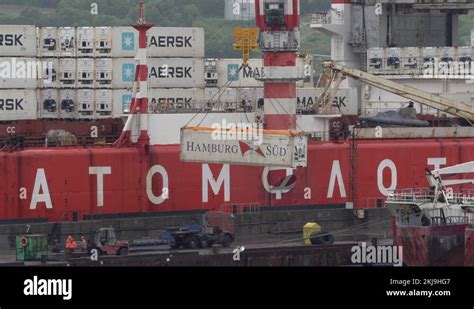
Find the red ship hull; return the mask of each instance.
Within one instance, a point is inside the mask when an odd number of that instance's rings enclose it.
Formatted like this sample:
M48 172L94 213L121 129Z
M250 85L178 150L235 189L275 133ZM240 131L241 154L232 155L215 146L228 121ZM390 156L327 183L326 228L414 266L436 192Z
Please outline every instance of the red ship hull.
M469 258L465 259L473 250L466 250L465 243L465 233L467 224L460 224L458 225L451 225L424 227L398 227L394 233L394 245L403 246L403 263L407 266L463 266L466 262L469 266Z
M445 160L445 164L450 165L474 160L474 139L440 140L400 140L341 142L314 142L309 145L308 167L295 169L296 180L294 188L278 186L271 188L271 180L279 177L268 177L268 170L261 167L238 166L232 165L187 163L179 161L179 145L152 146L146 154L134 148L78 148L32 149L0 154L0 219L45 218L52 220L72 220L73 213L77 213L79 219L92 215L147 213L207 209L221 209L222 205L252 203L261 206L324 206L343 207L350 201L357 208L375 207L377 198L383 199L389 188L425 187L424 170L432 160ZM286 174L286 170L269 172L279 174L281 179Z
M465 243L464 262L464 266L474 266L474 229L471 228L473 227L467 227L465 231Z

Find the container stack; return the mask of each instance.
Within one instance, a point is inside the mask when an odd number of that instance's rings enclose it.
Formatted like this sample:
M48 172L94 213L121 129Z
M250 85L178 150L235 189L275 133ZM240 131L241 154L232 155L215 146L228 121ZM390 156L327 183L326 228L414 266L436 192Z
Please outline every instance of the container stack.
M262 59L249 59L248 66L241 69L242 59L235 58L233 59L225 58L227 59L206 59L205 66L205 80L206 86L204 98L206 102L214 102L212 108L215 110L221 110L229 112L237 111L241 112L247 110L251 107L258 106L258 102L263 100L263 83L257 79L265 77L265 70ZM313 83L313 58L307 55L301 55L297 60L297 66L301 76L306 78L297 82L298 93L302 90L312 91L316 95Z
M17 26L9 25L0 27L0 121L12 120L35 119L37 107L37 94L36 90L38 86L36 67L37 46L36 43L36 28L33 26Z
M473 46L452 47L414 47L392 48L372 48L367 51L367 72L372 74L411 78L470 78L471 74L471 64L473 52Z
M205 47L204 30L200 28L159 28L155 27L149 30L148 44L149 90L148 96L150 113L169 112L176 109L183 111L189 111L203 103L204 99L204 59ZM114 115L118 117L128 113L132 96L131 86L134 76L135 63L134 58L138 44L138 32L130 27L115 27L113 31L113 79L112 86L114 90Z
M131 87L134 75L135 63L134 59L138 46L138 32L131 27L51 27L37 28L33 26L12 26L0 26L0 121L27 119L90 119L118 117L127 112L131 97ZM155 28L150 29L148 51L150 75L151 102L162 102L166 105L187 104L204 101L204 30L200 28Z
M95 119L103 117L112 117L112 93L111 84L112 72L111 47L111 27L58 27L37 28L38 57L43 66L39 79L38 112L38 117L44 119Z
M125 117L129 111L132 94L132 83L135 72L135 57L138 46L138 32L131 27L43 27L10 25L0 27L0 121L43 119L95 119ZM241 112L253 110L263 99L263 84L256 79L265 75L262 59L250 59L248 67L240 71L242 59L205 59L205 45L204 28L166 28L154 27L148 32L149 96L149 113L195 113L200 111ZM299 107L310 110L318 92L313 87L313 67L312 58L306 55L298 57L297 65L305 79L298 82Z

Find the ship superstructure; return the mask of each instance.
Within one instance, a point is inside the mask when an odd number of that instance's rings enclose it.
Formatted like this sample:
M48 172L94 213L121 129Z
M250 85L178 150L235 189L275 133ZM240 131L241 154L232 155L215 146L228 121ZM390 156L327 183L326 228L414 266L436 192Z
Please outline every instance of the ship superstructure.
M473 99L470 90L470 74L459 74L457 67L462 66L469 72L472 55L472 45L468 42L461 42L459 35L459 18L473 9L473 3L469 1L418 1L392 0L379 3L368 1L332 0L331 11L314 14L311 27L331 34L331 59L345 66L366 71L438 95L471 104ZM362 86L355 81L346 81L342 87L355 87L359 92L359 106L361 114L368 114L407 106L409 101L398 96L367 86ZM418 113L442 116L437 110L419 104L415 104Z

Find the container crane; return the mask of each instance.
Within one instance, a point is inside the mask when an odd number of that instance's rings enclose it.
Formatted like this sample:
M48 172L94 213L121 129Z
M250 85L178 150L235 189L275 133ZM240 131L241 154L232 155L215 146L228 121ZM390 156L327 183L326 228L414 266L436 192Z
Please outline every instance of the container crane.
M327 111L330 107L333 100L339 88L340 84L344 78L349 77L353 78L367 84L408 99L436 109L451 115L465 119L472 125L472 121L474 121L474 107L462 102L453 100L436 95L408 86L389 80L355 69L349 68L332 61L325 61L323 65L325 78L326 82L322 93L315 104L318 108L321 103L323 112Z
M255 4L256 18L256 28L237 28L234 32L234 48L242 51L243 64L240 69L246 66L250 51L260 48L262 55L265 72L258 80L263 83L264 93L264 125L258 124L250 124L239 127L222 127L218 124L211 127L186 126L181 129L180 156L181 161L188 162L200 162L226 164L254 165L278 168L289 168L306 167L307 163L308 137L307 133L297 130L296 115L296 82L304 78L303 73L299 71L296 65L297 53L300 48L300 0L256 0ZM292 177L286 177L281 180L278 175L278 180L271 183L283 183Z

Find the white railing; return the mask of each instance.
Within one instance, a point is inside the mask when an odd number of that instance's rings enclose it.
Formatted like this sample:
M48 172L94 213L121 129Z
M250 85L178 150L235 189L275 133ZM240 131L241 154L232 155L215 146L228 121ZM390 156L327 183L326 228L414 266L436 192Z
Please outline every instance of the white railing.
M428 209L424 212L429 215L432 225L447 225L462 224L466 224L472 222L467 214L461 209L455 209L444 208L440 209Z
M402 189L394 191L391 195L388 196L387 201L392 202L419 202L434 201L435 198L433 190L426 188L412 188L408 189ZM449 204L456 204L464 206L474 206L474 195L472 189L468 191L456 192L449 192L446 194L447 200Z
M387 201L394 202L417 202L433 200L434 198L433 192L427 188L412 188L410 189L400 189L395 191L387 197Z

